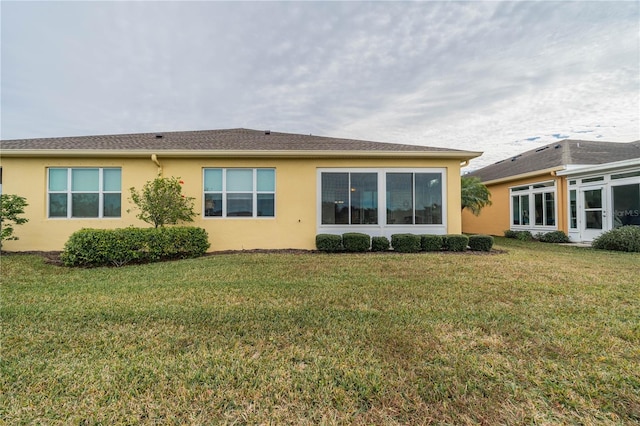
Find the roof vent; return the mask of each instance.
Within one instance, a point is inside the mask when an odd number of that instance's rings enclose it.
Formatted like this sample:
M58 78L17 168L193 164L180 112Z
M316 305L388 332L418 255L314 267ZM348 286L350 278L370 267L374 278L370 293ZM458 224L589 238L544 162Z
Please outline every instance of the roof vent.
M513 157L512 156L511 161L516 161L517 158L521 156L522 155L517 155Z
M266 135L270 135L271 133L271 131L269 130L265 130L264 134Z
M535 151L536 152L540 152L549 148L549 146L545 146L545 147L540 148Z
M562 146L559 144L558 144L554 146L554 149L558 149Z
M160 139L164 137L163 136L162 134L157 134L155 135L156 139Z

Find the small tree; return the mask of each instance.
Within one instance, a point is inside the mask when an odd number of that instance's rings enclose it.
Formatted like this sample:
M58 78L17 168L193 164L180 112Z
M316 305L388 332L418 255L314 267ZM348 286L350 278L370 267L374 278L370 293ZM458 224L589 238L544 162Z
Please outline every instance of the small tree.
M7 195L0 195L0 248L2 245L2 240L16 240L19 238L13 235L14 225L21 225L29 221L28 219L18 216L24 214L24 208L28 205L25 198L15 195L5 194Z
M490 192L484 184L482 184L480 179L476 177L461 176L461 205L462 209L468 208L474 215L478 216L483 207L491 205L490 196Z
M155 228L170 224L176 224L179 222L192 222L196 214L193 209L195 197L185 197L182 193L182 185L184 182L175 177L167 178L158 177L152 181L147 182L139 193L134 187L130 188L131 196L130 201L134 203L140 212L136 217L148 223L152 224Z

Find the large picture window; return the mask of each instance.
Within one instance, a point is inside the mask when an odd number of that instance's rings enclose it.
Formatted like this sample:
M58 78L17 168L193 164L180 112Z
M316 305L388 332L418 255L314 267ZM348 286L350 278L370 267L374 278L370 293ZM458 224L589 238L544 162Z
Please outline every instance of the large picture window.
M380 169L356 171L339 169L320 171L320 225L369 226L376 225L393 227L423 225L443 225L443 172L438 169Z
M552 181L516 187L511 188L511 211L512 213L511 226L524 226L534 228L538 227L545 228L556 227L556 194L555 183Z
M613 198L614 227L618 227L628 225L640 225L640 184L631 184L627 185L612 186Z
M387 208L387 224L442 224L442 191L441 174L437 173L387 173L386 178Z
M117 218L121 216L121 168L48 168L48 217L53 218Z
M377 173L359 173L337 172L335 173L323 173L321 178L322 184L321 196L322 210L322 224L346 224L357 225L378 223L378 178Z
M204 171L204 217L275 217L275 169L238 169L208 168Z

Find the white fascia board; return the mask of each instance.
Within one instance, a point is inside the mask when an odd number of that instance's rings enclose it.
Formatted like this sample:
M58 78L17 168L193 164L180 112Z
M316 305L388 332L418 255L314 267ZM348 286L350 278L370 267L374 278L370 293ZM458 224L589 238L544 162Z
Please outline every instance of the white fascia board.
M613 170L629 168L629 167L640 166L640 158L633 159L625 160L620 161L602 164L594 165L588 165L577 168L568 169L557 173L558 176L572 176L584 174L588 174Z

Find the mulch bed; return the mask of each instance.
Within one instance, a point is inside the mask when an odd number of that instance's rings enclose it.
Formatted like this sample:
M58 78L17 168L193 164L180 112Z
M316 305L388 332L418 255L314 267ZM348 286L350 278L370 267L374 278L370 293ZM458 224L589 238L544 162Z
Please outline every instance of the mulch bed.
M203 255L205 257L221 255L248 254L256 253L267 254L313 254L331 256L353 254L344 252L334 253L327 253L316 250L294 249L251 249L249 250L227 250L208 252ZM1 251L0 256L37 255L43 257L45 263L60 266L64 266L60 258L61 251L29 251L13 252ZM493 249L489 252L467 250L463 252L453 252L443 251L437 253L451 255L478 255L482 256L502 254L507 252L504 250L499 250ZM400 255L405 254L392 251L386 251L384 252L365 252L356 254L373 255ZM424 254L435 253L433 252L419 252ZM172 261L173 259L166 261Z

